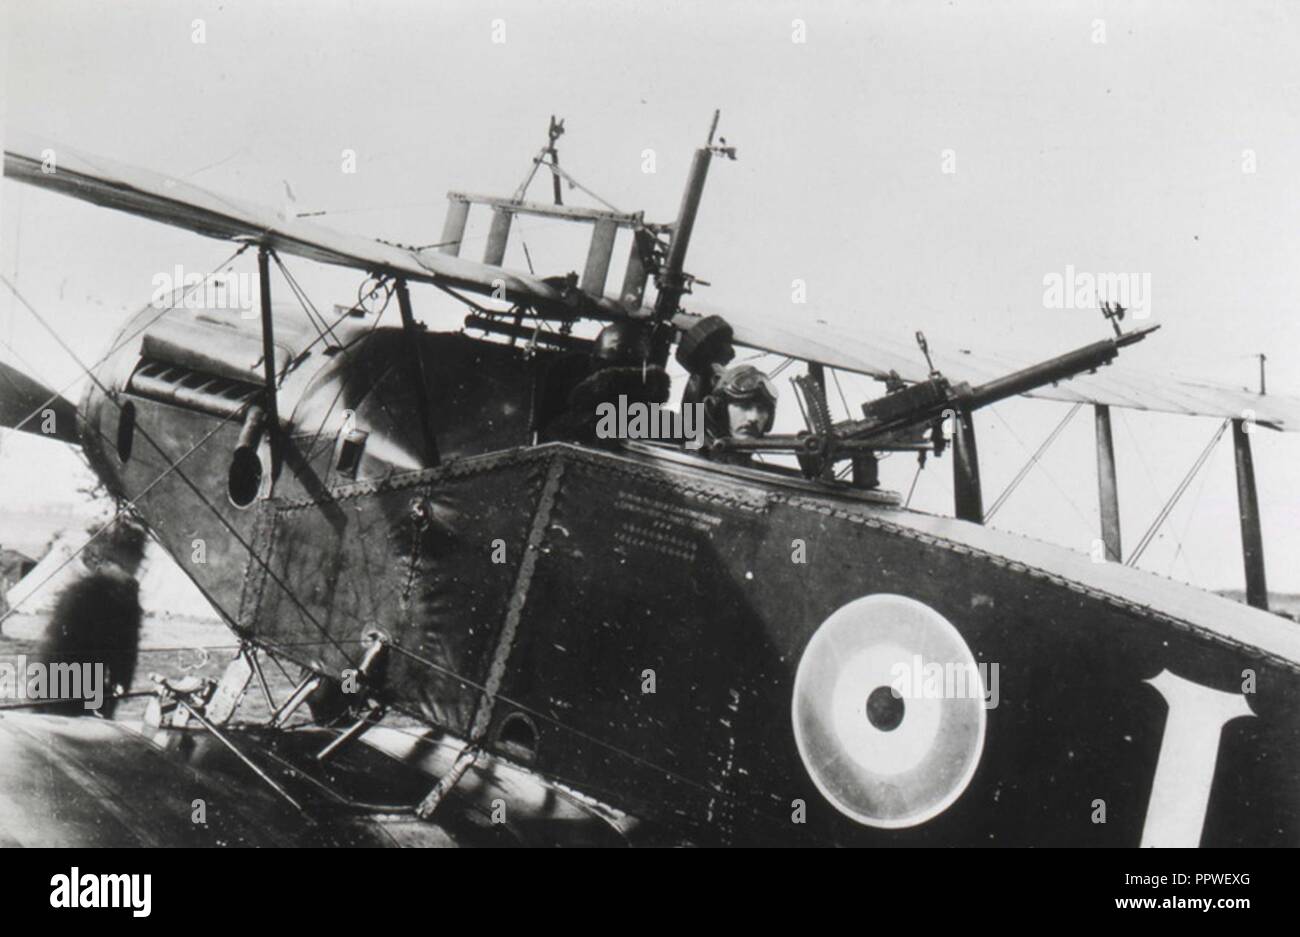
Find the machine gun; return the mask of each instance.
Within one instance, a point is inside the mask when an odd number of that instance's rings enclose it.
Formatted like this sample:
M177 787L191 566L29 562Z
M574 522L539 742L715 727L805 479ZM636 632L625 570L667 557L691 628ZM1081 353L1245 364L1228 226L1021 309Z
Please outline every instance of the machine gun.
M816 475L839 459L881 450L943 451L945 437L938 429L946 417L961 415L1014 396L1094 370L1113 361L1121 348L1136 343L1160 327L1155 325L1094 343L977 386L964 382L954 384L932 367L928 379L908 385L862 405L863 418L830 424L823 413L813 407L810 430L792 435L770 435L760 438L727 437L714 440L710 446L714 452L788 452L798 456L806 474ZM923 336L917 336L929 360ZM923 435L930 429L930 441Z

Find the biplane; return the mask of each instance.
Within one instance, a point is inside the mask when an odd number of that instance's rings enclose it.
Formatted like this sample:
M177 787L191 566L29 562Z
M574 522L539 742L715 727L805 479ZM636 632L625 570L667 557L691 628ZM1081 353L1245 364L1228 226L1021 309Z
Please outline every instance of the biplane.
M175 558L237 637L240 649L219 681L161 677L143 724L5 709L0 719L0 835L8 842L55 844L1300 846L1300 629L1268 611L1250 428L1300 428L1300 400L1128 372L1111 361L1153 330L1120 327L1093 344L1027 366L778 327L696 307L685 262L711 160L736 154L710 137L695 154L677 217L653 224L639 214L561 204L555 124L533 167L556 178L555 204L452 192L438 244L422 248L361 237L37 139L8 142L5 177L236 245L259 276L254 314L177 301L132 316L102 358L81 364L90 380L79 404L9 365L0 374L2 424L77 445L109 491ZM635 321L654 335L648 366L716 344L723 329L733 345L793 358L804 430L755 438L722 435L700 450L633 438L598 446L544 437L567 366L592 351L584 330ZM1134 569L1122 561L1110 407L1218 417L1234 429L1249 605ZM1016 394L1094 407L1104 551L1084 554L986 526L972 412ZM879 485L871 463L883 452L946 453L953 467L954 517L915 512ZM503 267L514 219L527 214L590 228L585 261L544 275ZM282 264L289 256L357 271L358 297L323 315ZM878 378L886 390L838 422L827 407L827 375L838 370ZM416 316L410 286L427 283L468 307L463 330L432 332ZM463 257L470 210L491 213L483 257ZM274 694L264 674L270 663L298 674L290 692ZM616 290L608 282L620 233L632 244ZM249 694L265 697L269 720L240 715ZM192 822L194 800L206 802L206 823ZM44 317L7 283L37 325ZM286 285L300 308L278 301Z

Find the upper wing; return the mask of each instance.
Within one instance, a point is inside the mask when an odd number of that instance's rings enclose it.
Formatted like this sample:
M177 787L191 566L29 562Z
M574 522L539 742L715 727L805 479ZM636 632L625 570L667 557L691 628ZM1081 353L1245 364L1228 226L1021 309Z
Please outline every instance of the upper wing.
M63 147L41 144L24 136L11 134L6 140L4 176L100 205L183 228L208 237L261 242L281 252L321 262L487 294L495 292L510 301L557 305L564 300L561 291L540 278L429 250L418 250L336 230L284 214L266 207L222 196L181 180ZM46 150L53 154L52 165L41 158Z
M62 147L43 147L36 141L11 135L6 145L4 171L7 177L212 237L260 242L286 253L325 263L502 297L511 302L573 310L562 290L542 278L430 250L418 250L336 230L261 206L222 196L180 180ZM1300 430L1300 398L1261 394L1111 365L1093 374L1030 392L1029 396L1072 402L1077 401L1189 415L1240 418L1253 410L1256 422L1278 429ZM851 338L823 329L795 329L728 314L738 344L880 378L893 371L909 382L926 379L928 371L910 347L884 338ZM951 379L981 383L1020 366L996 356L946 352L938 347L934 362ZM594 311L612 318L628 314L616 297L594 299ZM683 313L674 320L678 328L687 329L698 317ZM48 173L41 156L45 149L53 150L54 161Z
M1253 415L1254 422L1282 431L1300 431L1300 398L1273 394L1261 395L1248 390L1150 372L1116 363L1065 382L1032 390L1025 396L1068 402L1080 402L1184 415L1239 419ZM892 370L909 383L927 379L930 373L915 346L883 336L850 337L821 326L809 326L797 331L779 324L729 316L737 344L882 379ZM1030 363L999 355L942 348L941 343L931 342L931 354L936 367L951 380L980 384L1019 369ZM696 317L682 314L675 320L679 328L688 328Z

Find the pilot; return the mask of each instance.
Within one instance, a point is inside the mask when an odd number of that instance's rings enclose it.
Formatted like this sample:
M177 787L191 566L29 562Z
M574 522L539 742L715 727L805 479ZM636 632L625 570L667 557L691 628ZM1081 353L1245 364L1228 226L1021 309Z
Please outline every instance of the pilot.
M719 376L713 389L704 401L706 435L710 441L721 437L761 438L772 430L778 396L776 388L767 375L753 365L741 364L725 369ZM751 464L753 454L745 452L715 453L714 458L733 464Z
M663 366L653 363L651 330L645 324L631 321L621 321L605 326L595 339L590 355L590 373L569 392L566 410L544 430L543 438L549 440L566 440L592 445L617 445L617 440L599 440L596 431L599 404L608 402L618 407L620 396L625 397L627 403L663 404L669 398L670 378Z

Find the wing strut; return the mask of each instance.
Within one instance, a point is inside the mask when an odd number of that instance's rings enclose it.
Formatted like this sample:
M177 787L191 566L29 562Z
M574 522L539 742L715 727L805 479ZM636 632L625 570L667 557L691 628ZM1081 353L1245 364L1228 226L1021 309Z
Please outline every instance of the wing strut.
M271 478L273 484L279 472L281 452L281 437L277 403L276 366L268 259L271 250L263 244L258 249L258 263L260 294L260 311L261 319L268 441L271 455Z
M982 493L973 412L970 408L960 407L954 413L953 456L954 511L956 518L982 524L984 520Z
M426 467L436 467L440 461L435 434L432 425L428 397L429 387L423 361L421 333L413 318L407 285L404 278L398 278L395 285L403 328L412 354L412 375L416 385L416 404L424 438Z
M1268 611L1268 596L1265 573L1260 512L1256 488L1249 432L1243 419L1234 419L1232 423L1238 499L1245 574L1247 604ZM1263 387L1263 376L1261 370L1261 387Z
M1110 406L1103 404L1094 404L1099 501L1103 547L1106 560L1112 562L1122 562L1122 547L1115 452L1110 415Z

